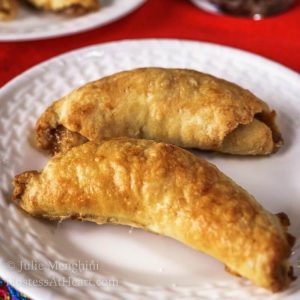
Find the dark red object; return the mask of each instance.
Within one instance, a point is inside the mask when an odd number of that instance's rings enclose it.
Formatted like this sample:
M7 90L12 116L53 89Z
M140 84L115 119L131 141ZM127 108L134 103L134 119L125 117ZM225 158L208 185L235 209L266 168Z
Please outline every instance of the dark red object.
M284 11L291 7L295 0L207 0L212 4L217 6L220 11L227 13L231 15L240 16L252 16L257 19L262 17L270 16Z
M0 42L0 86L27 69L45 60L70 50L93 44L116 40L143 38L174 38L204 41L226 45L250 51L261 55L283 64L292 69L300 72L300 4L298 0L293 8L286 12L277 16L270 17L260 21L230 17L213 15L198 9L187 0L148 0L145 5L121 20L103 27L79 34L60 38L37 41L15 42Z

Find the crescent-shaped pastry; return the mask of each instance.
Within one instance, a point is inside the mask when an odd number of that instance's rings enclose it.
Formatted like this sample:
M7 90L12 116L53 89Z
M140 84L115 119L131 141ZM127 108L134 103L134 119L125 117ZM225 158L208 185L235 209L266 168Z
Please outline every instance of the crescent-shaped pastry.
M98 10L100 6L99 5L99 1L97 0L26 0L30 3L37 8L40 9L57 12L72 16L81 15L89 12L92 11Z
M253 197L223 174L213 165L176 146L152 141L123 138L103 141L99 143L89 142L53 157L41 172L33 171L23 173L15 177L13 183L15 187L13 197L17 204L30 215L55 220L73 218L95 222L99 224L107 223L124 224L134 226L179 240L197 250L202 251L220 260L233 272L249 279L257 285L275 292L285 289L293 279L292 270L288 261L294 240L285 230L289 224L288 219L284 214L274 215L265 210Z
M0 21L6 21L10 20L15 19L17 11L17 7L16 0L0 0Z
M136 138L142 138L165 142L188 148L194 148L218 151L226 153L245 155L260 155L274 153L282 143L281 136L275 124L275 111L271 112L266 104L248 91L232 83L196 71L181 69L145 68L119 73L87 84L52 104L42 115L36 125L37 144L39 148L46 149L53 153L67 150L88 140L97 141L106 138L126 136Z

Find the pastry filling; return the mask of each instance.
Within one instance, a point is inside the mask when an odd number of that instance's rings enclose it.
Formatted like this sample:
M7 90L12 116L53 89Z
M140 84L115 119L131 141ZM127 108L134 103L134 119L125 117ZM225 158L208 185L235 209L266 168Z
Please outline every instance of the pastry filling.
M13 183L15 187L13 195L13 200L16 201L17 201L22 198L22 196L26 189L26 186L30 179L34 176L40 173L36 171L26 171L28 172L24 172L14 177Z
M88 139L83 136L79 133L73 132L67 129L62 125L60 125L56 128L50 130L48 142L49 141L50 142L48 148L53 154L58 154L56 153L64 152L70 149L75 146L80 145L88 141Z
M0 7L0 13L7 14L7 15L10 14L10 10L5 8L6 7Z

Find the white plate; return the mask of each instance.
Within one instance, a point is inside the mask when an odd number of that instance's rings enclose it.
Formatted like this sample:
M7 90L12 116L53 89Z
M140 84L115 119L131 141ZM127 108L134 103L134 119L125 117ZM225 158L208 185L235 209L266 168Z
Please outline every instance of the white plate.
M123 17L136 9L146 1L144 0L99 0L102 8L98 11L81 16L72 18L47 12L43 12L34 10L23 4L21 4L16 19L8 22L0 22L0 41L34 40L62 36L76 33L84 31L107 24Z
M0 93L0 156L2 160L0 185L2 193L0 201L0 275L34 299L214 299L300 299L300 280L293 283L287 292L272 295L262 289L255 287L247 281L228 275L223 269L223 265L209 256L197 252L171 239L123 226L103 225L66 221L58 225L35 219L18 210L9 200L11 191L10 181L13 176L21 171L42 168L48 159L32 147L30 142L34 125L37 118L51 102L86 82L122 70L145 66L178 67L198 69L228 79L248 88L265 100L279 113L279 121L286 143L283 149L269 157L253 158L202 154L249 191L267 208L273 212L283 211L289 214L292 224L290 232L299 238L300 234L300 159L300 117L300 79L297 74L277 64L257 56L234 49L204 43L172 40L142 40L117 42L89 47L69 53L46 62L24 73L5 86ZM56 260L61 262L96 261L100 262L100 270L75 271L51 270L49 263ZM83 285L75 289L67 282L61 287L46 287L47 283L42 282L43 286L33 287L29 280L69 277ZM82 280L100 280L110 278L118 279L118 286L102 287L89 287ZM17 272L20 261L42 263L42 270ZM299 241L292 261L299 276L296 260L300 257Z

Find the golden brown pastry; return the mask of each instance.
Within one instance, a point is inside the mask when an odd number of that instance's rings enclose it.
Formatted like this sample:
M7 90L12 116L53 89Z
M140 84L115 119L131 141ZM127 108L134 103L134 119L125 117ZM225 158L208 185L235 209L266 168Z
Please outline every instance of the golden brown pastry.
M33 216L56 220L71 218L95 222L99 224L110 223L130 225L174 238L197 250L202 251L222 261L230 271L250 279L255 284L275 292L286 289L293 278L288 259L295 239L286 232L289 221L284 214L274 215L265 210L253 197L223 174L213 165L176 146L147 140L121 138L98 142L89 142L52 157L42 172L32 171L23 173L15 177L13 198L23 210Z
M260 155L274 153L282 143L281 136L275 124L275 111L271 112L266 104L248 91L232 83L196 71L180 69L144 68L119 73L87 84L52 104L42 115L38 121L36 127L37 141L38 147L54 153L67 150L88 140L98 141L106 137L119 137L124 136L138 138L152 139L178 145L184 147L218 151L226 153L245 155Z
M0 21L6 21L10 20L15 19L17 11L17 5L15 0L0 0Z
M95 11L99 9L99 1L97 0L26 0L31 4L39 9L47 10L48 11L53 11L63 13L63 14L72 16L81 15L87 13L91 11Z

